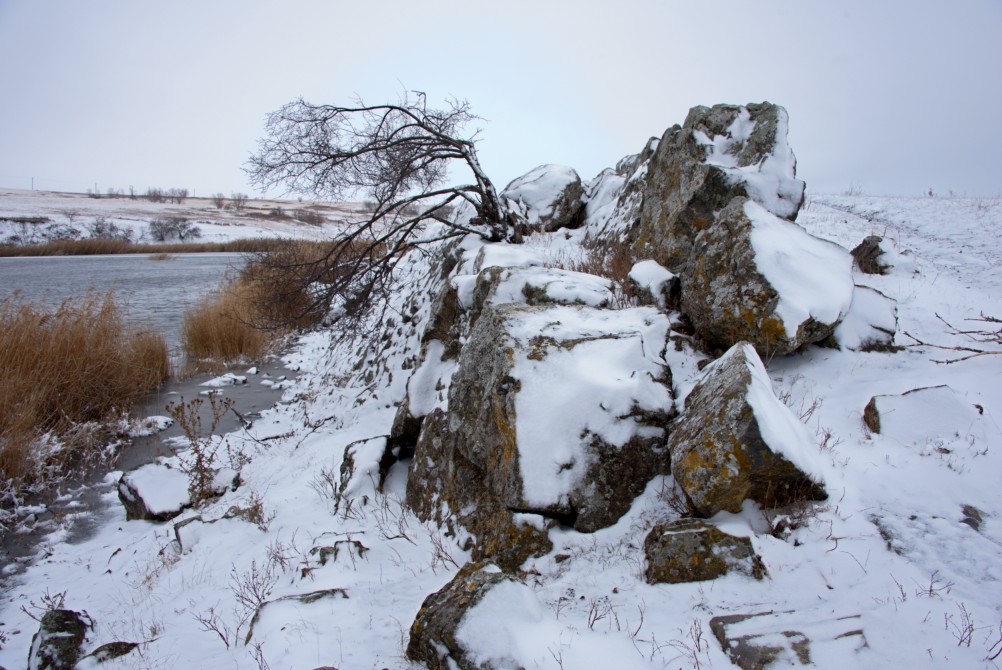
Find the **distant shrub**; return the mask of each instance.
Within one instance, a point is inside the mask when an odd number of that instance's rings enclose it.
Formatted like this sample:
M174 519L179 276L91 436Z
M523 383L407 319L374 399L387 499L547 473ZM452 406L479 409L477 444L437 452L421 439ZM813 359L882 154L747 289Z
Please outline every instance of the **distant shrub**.
M212 202L217 209L223 209L226 204L226 198L224 194L220 193L216 193L211 196Z
M315 210L305 209L299 209L294 211L293 216L296 220L309 225L319 226L326 222L326 218L321 214Z
M149 233L151 238L155 241L162 242L175 239L182 241L192 238L197 238L201 236L201 229L186 218L180 217L165 217L155 219L149 223Z
M268 212L268 216L271 218L288 218L284 211L282 207L274 206Z
M119 240L125 242L131 242L132 238L132 231L120 227L103 216L95 217L93 222L87 226L89 236L94 239L107 240Z
M230 198L232 205L235 210L240 211L246 206L248 199L248 195L241 193L237 192L231 194L231 198Z

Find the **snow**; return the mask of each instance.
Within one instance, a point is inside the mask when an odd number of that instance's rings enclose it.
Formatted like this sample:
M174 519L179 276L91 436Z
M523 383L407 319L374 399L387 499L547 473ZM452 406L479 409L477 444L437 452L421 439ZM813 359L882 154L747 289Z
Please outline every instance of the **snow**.
M812 453L813 441L807 427L776 396L766 369L754 348L750 344L740 343L732 348L732 352L742 351L751 377L746 399L753 411L763 439L773 452L783 456L801 471L819 481L823 481L823 465L817 454ZM725 354L720 360L726 359L729 354Z
M747 108L741 108L725 135L710 137L698 129L693 133L696 141L706 147L706 163L723 168L732 182L744 183L750 196L770 212L785 219L792 218L797 212L804 190L804 182L796 178L796 160L788 141L788 115L785 110L778 110L775 144L772 152L758 163L750 165L739 165L737 154L749 139L756 125Z
M543 507L567 502L567 495L578 486L592 461L587 447L592 433L613 446L622 446L636 435L652 429L638 426L630 416L635 407L648 411L668 411L673 401L667 388L653 380L663 374L664 362L660 357L669 329L667 317L648 307L611 311L576 307L557 307L514 314L506 324L518 347L511 375L522 383L515 400L517 444L524 499L529 505ZM550 343L541 354L533 348L533 341L540 336Z
M490 302L496 304L515 302L525 302L530 293L538 293L544 296L543 301L565 304L577 304L599 307L609 306L614 298L612 280L584 273L554 268L506 268L500 274Z
M756 268L776 290L779 300L775 312L783 322L787 335L793 338L801 324L811 318L823 323L835 323L848 311L853 297L852 258L849 253L838 245L813 236L797 225L779 218L754 201L747 201L743 210L752 223L751 244L755 251Z
M653 260L645 260L636 263L629 272L628 277L635 282L638 287L649 292L661 308L665 308L664 287L677 276Z
M145 503L148 510L155 515L177 511L190 504L187 475L175 468L169 468L159 464L148 464L130 472L126 476L126 480Z
M852 302L848 311L834 333L835 338L839 345L854 350L860 350L867 345L892 340L897 328L897 315L895 303L879 291L866 286L856 285L853 292Z
M153 243L149 230L150 221L160 218L185 218L200 229L201 235L193 242L220 242L243 238L286 238L320 240L328 239L348 221L360 219L361 207L359 203L327 204L291 201L270 201L248 200L243 210L217 209L209 198L186 198L183 203L152 203L140 197L92 198L83 194L9 189L0 189L0 244L15 235L41 240L47 227L55 226L83 238L90 237L90 228L98 218L129 233L133 241ZM294 217L301 209L323 217L322 225L309 225L298 220ZM23 226L9 219L40 216L49 219L48 223ZM278 207L283 216L275 216L273 212Z
M567 187L581 179L573 168L567 166L547 164L535 168L525 175L512 181L500 195L502 200L506 199L525 216L530 226L539 225L541 218L552 217L556 206Z
M227 386L246 384L247 382L247 375L238 375L231 373L227 373L213 378L200 384L212 388L219 388Z
M830 500L809 509L802 525L779 537L769 533L778 513L747 502L742 512L710 520L728 533L749 536L771 576L761 582L733 574L707 583L651 586L644 581L643 538L653 525L677 516L664 501L672 478L655 478L616 525L587 535L562 526L549 531L554 551L526 563L527 582L490 592L466 617L460 635L482 658L501 657L528 668L676 668L733 666L707 628L712 616L774 611L776 620L744 623L737 631L766 635L793 629L811 636L811 663L818 668L996 669L989 659L1002 619L1002 505L997 478L1002 468L1002 355L937 365L948 352L914 345L894 354L817 348L765 361L756 386L764 399L767 382L782 396L803 430L766 399L765 422L797 444L796 453L822 472ZM373 468L411 373L402 363L418 349L438 279L418 261L401 263L400 289L391 296L394 311L414 315L415 329L383 341L366 333L341 341L322 331L302 336L285 359L299 370L280 403L226 441L252 459L241 470L242 487L175 520L203 517L187 531L199 537L181 553L170 525L126 520L111 478L97 491L107 506L91 514L92 531L70 543L65 528L50 537L30 564L5 570L0 629L6 636L0 666L23 668L37 623L24 612L45 593L66 593L66 607L87 611L97 621L90 647L116 640L142 641L142 650L112 663L111 667L260 667L253 657L255 642L271 668L416 669L404 657L409 628L427 595L441 588L470 557L457 538L418 520L405 507L406 462L393 466L381 492L372 484ZM814 260L838 285L815 287L854 310L862 282L897 302L898 344L907 344L904 330L930 343L967 346L970 340L950 335L936 315L967 329L980 312L1002 316L1001 206L994 200L812 195L798 220L810 233L848 248L877 233L896 254L890 275L843 277L844 263ZM540 407L517 409L541 439L551 430L556 448L567 448L568 437L552 425L574 432L594 420L613 434L616 411L595 410L597 397L617 408L627 393L654 407L659 396L644 394L646 371L656 371L663 350L680 397L701 377L697 356L685 341L665 349L663 316L652 308L650 325L633 309L601 316L585 308L562 307L561 324L526 322L520 338L628 335L623 350L595 349L596 359L549 347L558 374L530 381ZM229 646L197 620L212 613L232 632L243 614L235 591L241 579L268 568L270 592L249 646L231 634ZM502 244L483 249L491 265L542 265L558 254L576 255L578 238L555 233L549 254ZM324 482L339 483L346 448L350 446L358 469L338 507ZM236 518L220 521L231 506L246 506L259 495L268 521L264 528ZM345 550L322 566L312 549L350 538L369 549L362 555ZM887 406L883 433L870 433L862 423L862 410L873 396ZM345 588L348 598L324 598L308 604L279 598L335 588ZM835 638L844 616L847 627L864 631L867 646L857 650L856 638ZM634 380L610 373L616 356L641 371ZM984 513L980 531L962 523L965 504ZM958 639L966 620L974 624L969 645ZM902 394L915 388L943 387L930 395ZM784 230L769 219L781 250Z

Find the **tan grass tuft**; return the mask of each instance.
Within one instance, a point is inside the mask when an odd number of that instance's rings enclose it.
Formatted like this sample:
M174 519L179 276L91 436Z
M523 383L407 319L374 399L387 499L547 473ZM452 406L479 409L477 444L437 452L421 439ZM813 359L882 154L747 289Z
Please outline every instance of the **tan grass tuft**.
M169 361L166 343L160 335L131 327L125 323L112 294L89 293L84 296L65 300L53 311L44 304L25 301L17 294L0 302L0 421L0 476L16 488L38 484L44 467L58 473L89 459L86 447L99 448L94 439L73 439L95 432L81 429L84 424L110 422L141 400L169 376ZM40 446L55 437L63 446L56 454L48 453Z

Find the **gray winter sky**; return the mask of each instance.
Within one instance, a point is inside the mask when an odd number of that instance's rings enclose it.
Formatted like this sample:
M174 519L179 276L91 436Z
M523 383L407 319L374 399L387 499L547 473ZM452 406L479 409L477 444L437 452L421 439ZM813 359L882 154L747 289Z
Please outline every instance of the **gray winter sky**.
M810 191L841 192L853 185L873 194L920 195L927 191L987 196L1002 193L1002 0L854 0L834 2L675 0L480 1L330 0L176 0L164 3L111 0L0 0L0 186L49 189L187 187L197 193L252 191L240 169L262 132L264 115L300 95L313 102L346 102L356 93L372 103L395 99L403 87L425 91L431 99L464 97L484 120L480 150L483 166L501 184L544 162L574 166L586 180L684 118L690 105L771 100L790 112L790 139Z

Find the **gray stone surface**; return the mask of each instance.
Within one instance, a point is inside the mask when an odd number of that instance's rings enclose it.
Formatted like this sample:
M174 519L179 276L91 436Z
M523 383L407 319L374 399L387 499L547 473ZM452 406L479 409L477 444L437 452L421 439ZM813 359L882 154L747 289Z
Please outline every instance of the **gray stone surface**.
M646 537L644 546L647 563L646 576L648 583L681 583L716 579L730 572L735 572L762 579L766 572L759 555L755 554L750 538L740 538L726 534L715 527L697 519L682 519L655 526Z
M686 399L684 411L672 427L668 442L671 453L673 476L684 492L691 510L699 516L710 517L720 511L740 512L745 499L751 499L767 507L779 507L800 500L824 500L827 496L823 488L784 456L778 448L803 447L808 445L771 445L767 443L761 420L797 421L773 395L765 370L753 349L748 344L738 344L707 369L704 378L695 386ZM759 417L749 400L753 385L756 397L774 403L766 417ZM791 432L783 429L780 434Z
M94 626L85 613L62 609L52 609L45 612L41 618L39 628L33 637L28 660L28 667L32 670L71 670L77 663L83 654L83 646L87 632Z
M491 564L475 563L465 565L450 582L437 592L430 595L425 599L410 629L410 637L406 652L408 660L423 663L430 670L487 670L470 659L456 635L465 614L471 609L493 588L502 582L515 580Z

